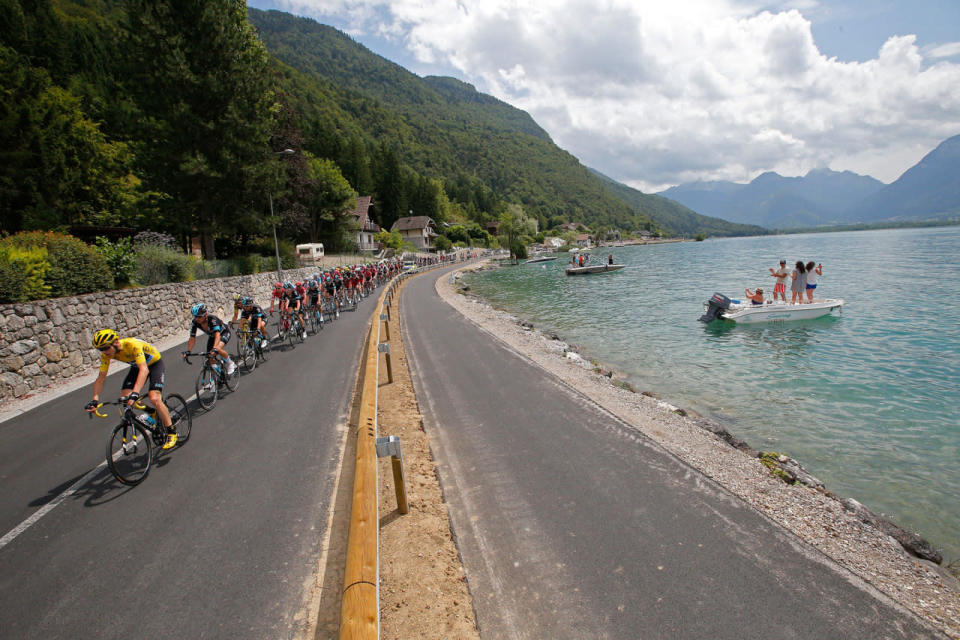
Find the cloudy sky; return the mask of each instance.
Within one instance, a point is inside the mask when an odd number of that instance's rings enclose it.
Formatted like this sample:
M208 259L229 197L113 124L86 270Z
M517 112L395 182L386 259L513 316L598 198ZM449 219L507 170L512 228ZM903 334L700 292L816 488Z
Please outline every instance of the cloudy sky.
M747 181L766 170L794 177L815 168L850 170L890 183L947 137L960 134L960 0L420 0L249 0L250 7L286 10L339 28L375 52L420 75L451 75L530 113L559 146L574 154L586 165L648 193L695 179Z

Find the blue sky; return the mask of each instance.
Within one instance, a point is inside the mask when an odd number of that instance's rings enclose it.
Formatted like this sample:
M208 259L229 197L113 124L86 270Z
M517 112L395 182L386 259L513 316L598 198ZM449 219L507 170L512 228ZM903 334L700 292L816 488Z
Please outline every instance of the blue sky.
M948 136L960 134L960 0L782 0L753 2L744 0L456 0L252 0L251 7L289 11L339 28L373 51L420 75L451 75L530 113L558 144L592 168L649 193L685 181L718 179L746 181L767 170L799 176L814 168L852 170L890 183Z

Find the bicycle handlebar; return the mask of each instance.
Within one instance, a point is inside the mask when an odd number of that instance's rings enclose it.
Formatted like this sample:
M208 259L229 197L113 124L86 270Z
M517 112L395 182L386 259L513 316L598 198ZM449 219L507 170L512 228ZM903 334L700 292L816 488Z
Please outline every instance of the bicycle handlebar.
M109 414L100 412L99 409L104 406L116 405L123 406L125 411L128 398L122 397L116 401L110 402L99 402L94 404L93 411L88 411L88 418L93 419L91 418L95 415L100 418L108 418ZM133 407L139 410L146 410L147 406L138 401L134 401Z
M191 352L185 351L181 353L181 355L188 365L193 365L189 358L192 356L208 357L212 357L216 350L212 350L209 352Z

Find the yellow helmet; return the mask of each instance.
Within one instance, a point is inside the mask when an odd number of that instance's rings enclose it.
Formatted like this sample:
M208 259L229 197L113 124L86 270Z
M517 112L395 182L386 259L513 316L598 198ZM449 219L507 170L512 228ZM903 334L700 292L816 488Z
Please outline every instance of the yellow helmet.
M112 344L119 339L117 333L110 329L101 329L95 333L92 342L93 346L98 349Z

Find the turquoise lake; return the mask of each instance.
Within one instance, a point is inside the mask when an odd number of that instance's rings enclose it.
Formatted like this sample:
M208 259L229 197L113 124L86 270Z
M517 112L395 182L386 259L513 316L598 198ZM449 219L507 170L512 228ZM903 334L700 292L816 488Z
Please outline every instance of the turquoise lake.
M594 250L594 262L611 254L627 268L605 275L568 277L563 274L567 253L554 262L506 267L470 276L467 281L480 296L585 349L587 355L624 373L639 390L657 391L665 400L716 419L756 449L782 451L797 459L835 493L854 498L906 528L917 531L944 552L945 561L960 558L960 416L960 227L948 227L722 239ZM847 302L840 316L807 321L748 326L696 321L713 292L744 299L744 288L762 286L770 297L775 280L768 273L783 257L790 268L799 259L824 264L816 297L842 298Z

